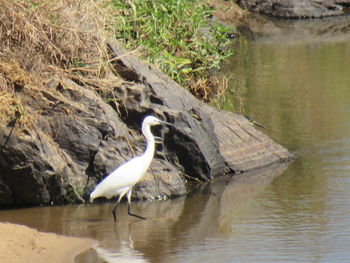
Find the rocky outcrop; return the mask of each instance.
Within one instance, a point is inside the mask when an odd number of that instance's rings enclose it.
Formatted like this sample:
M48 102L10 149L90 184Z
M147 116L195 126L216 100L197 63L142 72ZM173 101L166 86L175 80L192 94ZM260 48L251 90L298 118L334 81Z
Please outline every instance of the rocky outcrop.
M292 156L286 149L275 143L261 132L255 129L249 121L243 117L232 113L220 111L202 103L156 68L141 61L131 54L127 53L118 42L110 41L109 48L114 57L114 68L124 81L112 74L106 79L87 82L58 75L51 76L43 84L20 83L15 90L26 106L25 117L27 121L26 126L16 117L0 129L0 205L54 203L60 203L82 201L87 198L94 185L123 162L143 152L145 145L144 139L140 134L140 125L145 115L153 114L175 124L176 128L155 128L154 133L162 138L163 143L157 147L157 153L145 178L134 188L133 197L154 199L187 194L187 180L208 181L225 173L243 172L287 160ZM0 73L6 77L9 72L4 71Z
M186 90L182 88L175 82L171 80L162 72L153 66L136 60L134 56L129 55L118 42L110 43L110 47L115 55L119 57L117 69L120 74L132 81L138 82L150 88L150 93L154 103L159 104L158 107L162 107L166 115L171 118L177 127L183 127L182 131L183 135L172 140L177 143L169 148L180 153L189 152L188 156L181 162L193 176L206 180L221 175L225 169L229 168L231 171L238 172L246 171L264 166L273 163L290 158L291 156L287 150L274 142L261 132L255 129L252 125L245 117L224 111L219 111L199 101ZM204 164L193 167L199 160L192 159L198 157L198 153ZM181 147L181 136L187 137L187 142ZM190 152L198 147L199 152ZM188 165L185 163L189 161Z
M264 16L253 14L251 14L243 20L236 24L237 26L242 33L247 37L256 41L270 43L283 43L288 44L307 43L311 44L315 43L340 42L345 42L350 40L350 16L330 17L316 20L306 19L291 20L271 19Z
M258 13L271 16L283 18L320 18L324 17L344 15L345 13L343 7L346 7L350 5L350 1L346 0L339 1L333 0L236 0L237 4L243 8Z

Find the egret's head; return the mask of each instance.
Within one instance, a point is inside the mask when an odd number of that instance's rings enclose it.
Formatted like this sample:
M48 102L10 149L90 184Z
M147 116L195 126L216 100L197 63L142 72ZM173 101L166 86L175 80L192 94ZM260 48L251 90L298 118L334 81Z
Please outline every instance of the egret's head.
M168 122L164 121L161 120L153 116L148 116L143 120L142 127L142 131L145 136L146 136L147 132L148 134L150 130L150 126L164 124L174 126L174 125Z
M157 118L153 116L147 116L144 118L143 125L143 126L147 125L149 126L161 124L162 121Z
M164 121L163 121L153 116L146 116L142 124L142 128L146 127L147 126L157 125L161 124L165 124L173 126L174 125L168 122Z

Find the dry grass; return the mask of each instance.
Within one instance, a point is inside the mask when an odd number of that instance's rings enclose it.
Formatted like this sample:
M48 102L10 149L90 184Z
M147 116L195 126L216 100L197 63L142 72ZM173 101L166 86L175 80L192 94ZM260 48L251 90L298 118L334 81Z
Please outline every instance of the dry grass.
M228 79L224 76L217 75L219 76L214 76L208 79L200 79L196 81L190 83L190 89L191 93L195 95L198 98L207 103L215 103L218 98L222 97L225 93L228 87Z
M7 123L16 118L29 118L30 114L23 114L27 111L28 105L27 97L38 91L48 89L43 84L45 79L54 74L74 75L80 79L97 79L104 75L108 62L105 32L105 17L95 0L58 0L54 1L44 0L0 0L0 120L2 124ZM27 120L21 120L24 124Z
M94 1L90 0L81 1L73 0L42 1L36 0L28 1L26 0L0 0L0 56L15 59L26 70L33 72L40 72L48 70L48 66L60 67L65 69L72 68L78 68L82 73L99 74L101 70L101 66L105 52L105 40L103 36L104 26L103 16L98 14L99 10Z
M24 109L21 102L20 98L15 94L15 89L24 85L31 82L31 79L25 71L23 71L16 61L12 60L7 61L3 60L0 63L0 121L1 123L5 122L6 123L10 121L21 116L17 115L23 113Z

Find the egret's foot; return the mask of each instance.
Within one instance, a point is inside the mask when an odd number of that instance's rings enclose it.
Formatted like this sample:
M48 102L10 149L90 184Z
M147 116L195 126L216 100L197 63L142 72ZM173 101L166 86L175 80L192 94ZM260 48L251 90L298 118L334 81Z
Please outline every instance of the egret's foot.
M128 214L131 216L133 216L143 220L147 220L149 218L144 217L134 214L129 211L128 210Z

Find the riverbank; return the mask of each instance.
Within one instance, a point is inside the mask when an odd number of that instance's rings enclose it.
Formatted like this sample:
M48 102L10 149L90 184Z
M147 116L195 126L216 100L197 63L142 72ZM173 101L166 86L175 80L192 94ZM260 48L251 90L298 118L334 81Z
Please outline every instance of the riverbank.
M6 223L0 223L0 231L1 235L0 244L0 262L15 263L29 262L41 263L52 262L50 263L74 262L74 257L92 246L94 241L90 239L70 237L49 233L40 232L34 229L22 225Z
M108 21L100 7L93 1L73 2L57 1L35 6L23 0L14 2L1 1L0 16L2 22L0 54L0 170L5 171L0 174L0 205L9 206L17 204L32 205L81 203L88 199L96 184L121 164L144 151L144 139L140 132L140 125L145 116L152 114L177 126L162 136L164 142L156 150L164 153L153 160L151 170L133 190L133 199L161 199L184 195L192 189L188 182L208 181L224 174L235 174L289 160L291 156L287 149L275 143L251 124L245 117L221 111L205 104L156 67L141 60L136 56L137 51L127 51L111 32L104 29Z
M0 139L2 145L0 158L3 172L0 177L0 205L25 204L62 204L85 201L95 184L119 164L144 151L138 128L141 119L147 114L154 114L174 123L180 128L167 135L163 144L171 158L155 158L152 170L137 187L132 195L140 199L153 199L183 195L187 193L186 184L188 180L207 181L226 173L239 173L290 159L290 155L286 149L270 140L267 136L256 130L246 118L227 112L220 112L196 100L191 94L154 67L142 62L130 52L123 51L115 41L108 40L103 29L104 21L95 20L96 14L91 14L93 2L86 2L57 8L48 3L45 9L33 6L27 8L26 3L17 4L3 13L7 27L13 29L2 35L5 44L1 49L5 55L1 56L0 72L3 78L0 86L2 107L0 107L2 129ZM94 241L39 232L24 226L1 223L0 262L50 262L69 262L80 252L92 246Z

